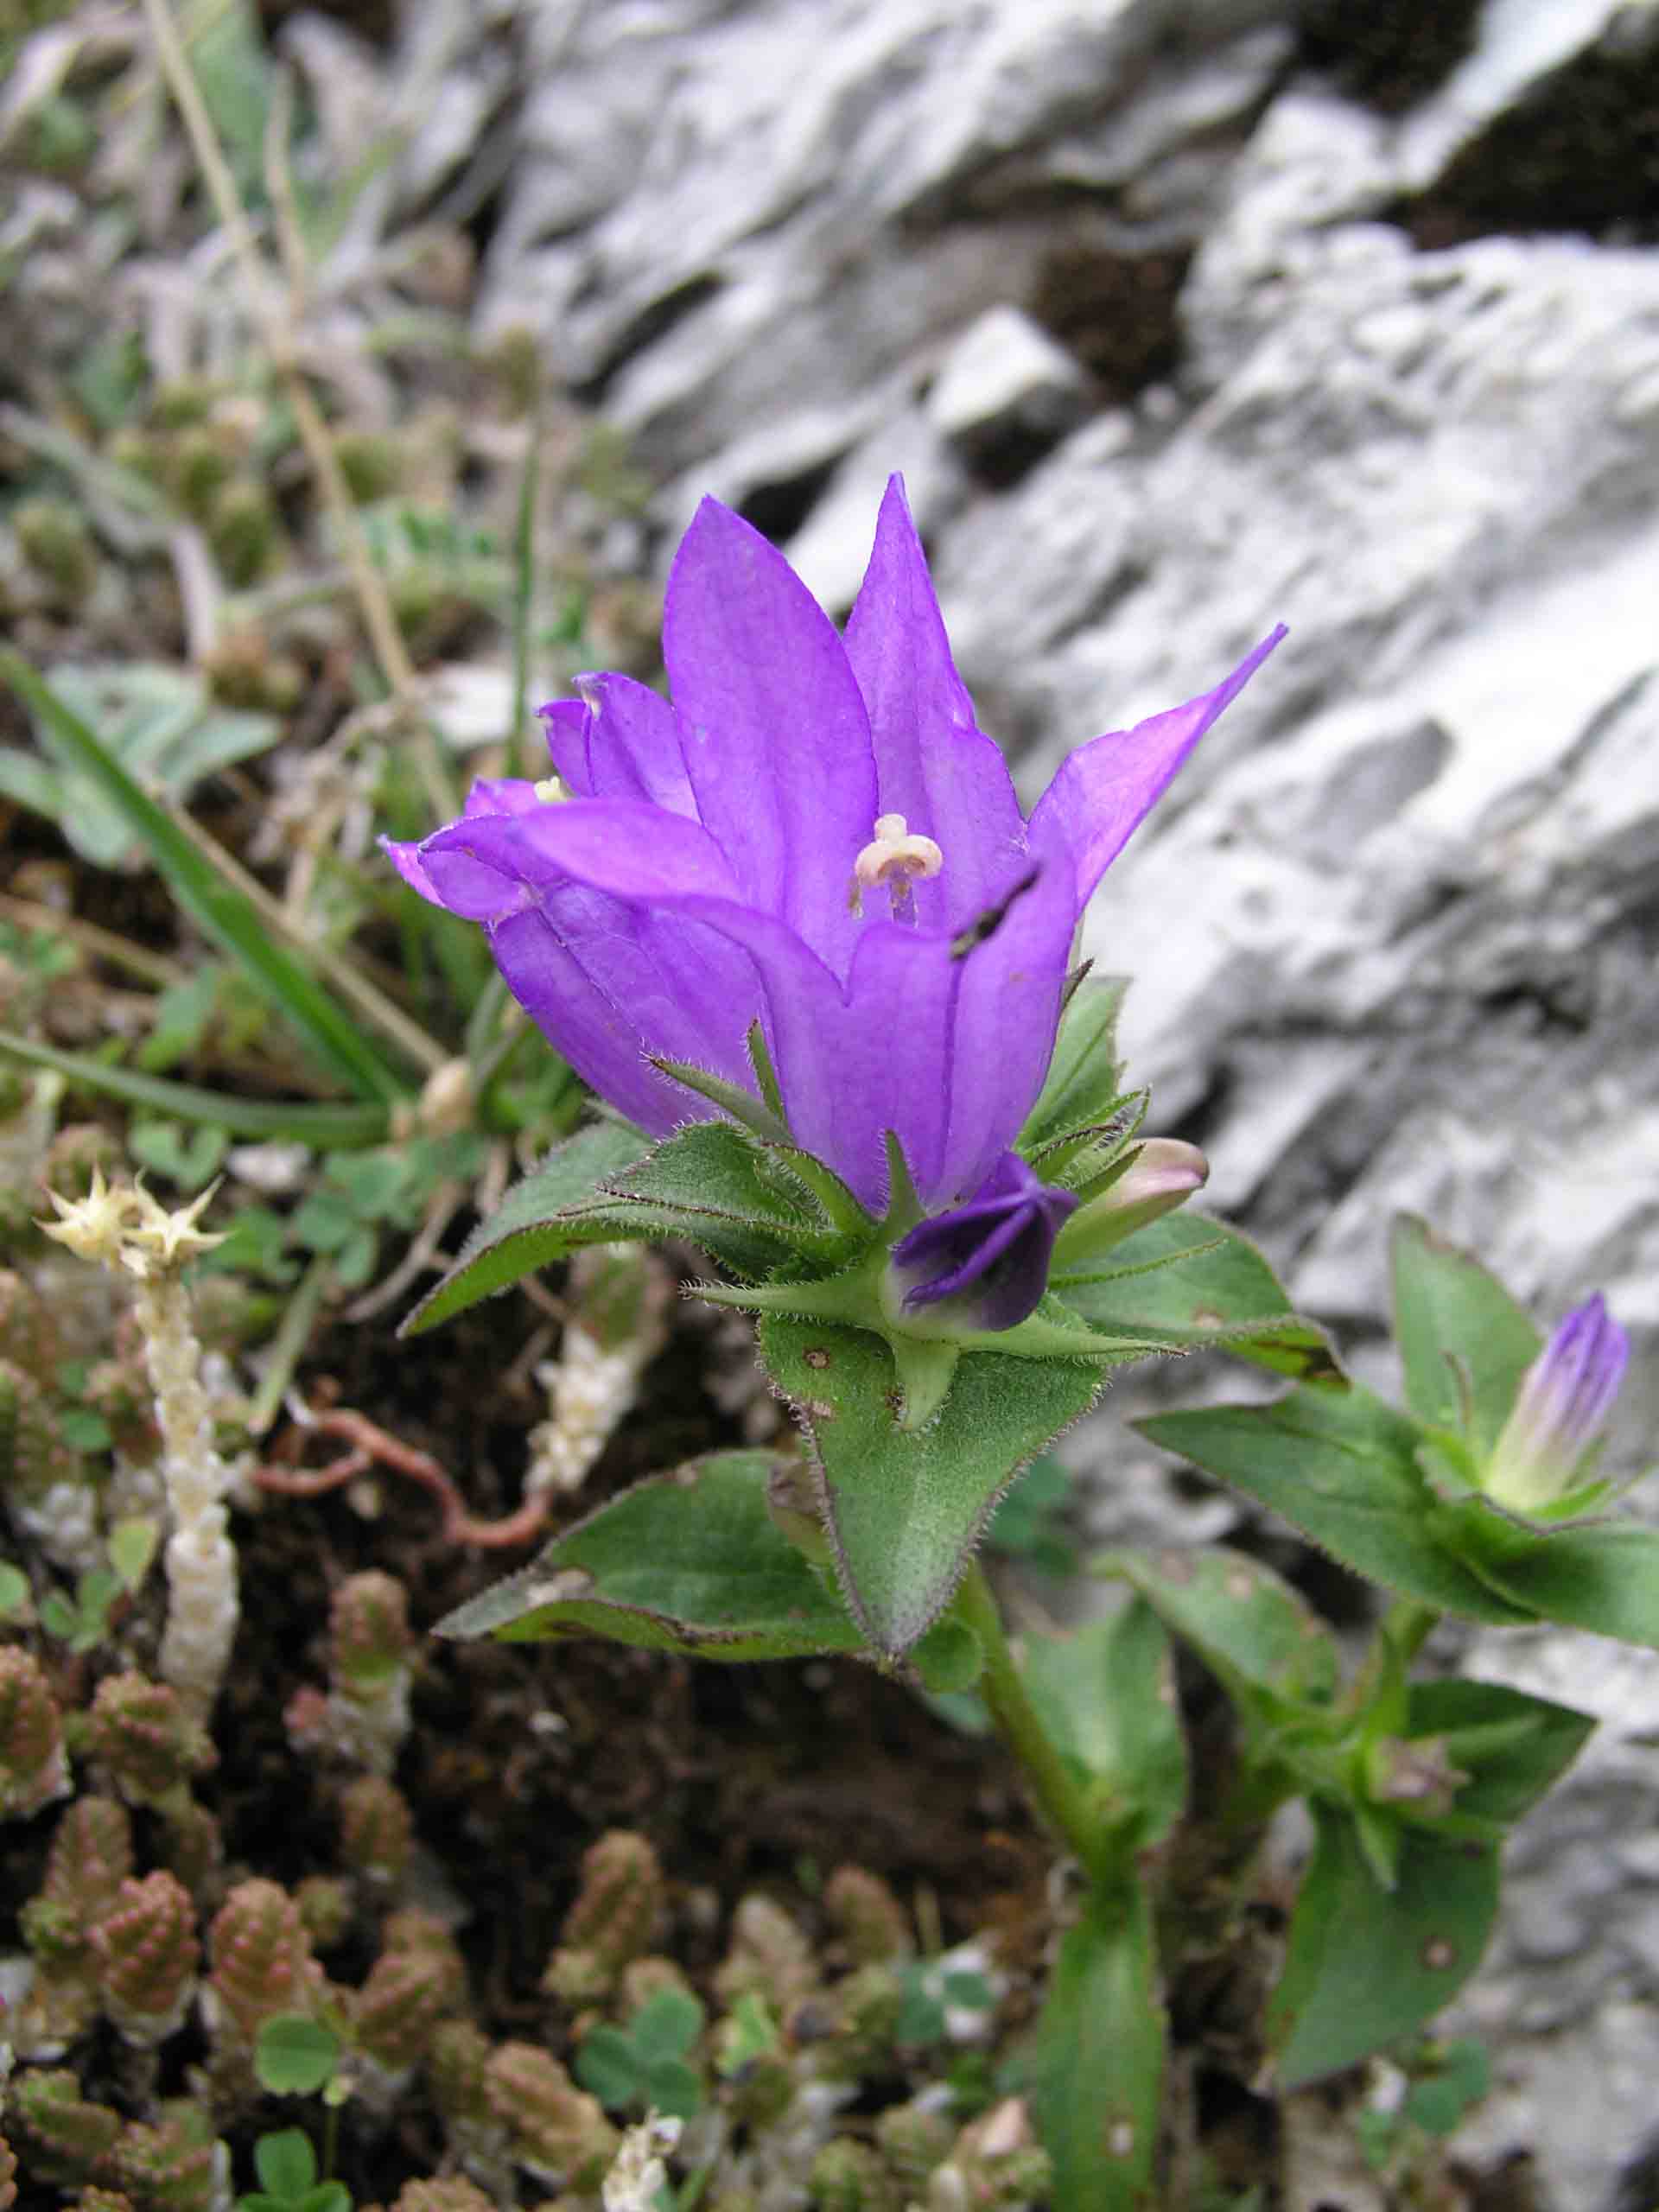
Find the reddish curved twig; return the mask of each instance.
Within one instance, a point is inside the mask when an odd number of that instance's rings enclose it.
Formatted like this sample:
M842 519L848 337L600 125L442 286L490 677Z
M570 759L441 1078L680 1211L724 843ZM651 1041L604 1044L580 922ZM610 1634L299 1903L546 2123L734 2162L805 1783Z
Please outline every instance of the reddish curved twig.
M253 1468L251 1479L257 1487L279 1495L311 1498L330 1492L378 1465L404 1476L427 1490L439 1503L443 1514L442 1532L447 1541L477 1548L506 1548L531 1541L545 1523L551 1501L550 1493L527 1497L515 1511L494 1521L473 1516L454 1484L436 1459L395 1437L356 1410L329 1407L296 1420L275 1445L273 1459ZM344 1440L350 1448L321 1469L305 1470L295 1464L311 1433Z

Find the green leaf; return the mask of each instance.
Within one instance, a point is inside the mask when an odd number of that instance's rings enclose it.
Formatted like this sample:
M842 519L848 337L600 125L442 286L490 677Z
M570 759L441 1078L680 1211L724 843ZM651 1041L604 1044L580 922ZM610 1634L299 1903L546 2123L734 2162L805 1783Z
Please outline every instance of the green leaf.
M43 680L49 695L65 712L99 731L111 759L143 786L183 801L207 775L270 748L282 733L276 716L227 709L216 702L201 674L168 664L137 661L122 664L59 666ZM60 763L55 804L45 805L76 850L97 867L129 866L141 855L142 843L122 803L69 742L51 715L35 708L38 739ZM36 804L14 789L25 804Z
M1299 1389L1269 1406L1197 1409L1155 1416L1135 1424L1151 1440L1187 1459L1276 1512L1353 1571L1434 1608L1501 1625L1533 1617L1462 1561L1437 1533L1444 1516L1415 1463L1418 1432L1414 1424L1358 1385Z
M913 1644L946 1606L1002 1491L1022 1465L1090 1406L1099 1386L1096 1371L1082 1363L971 1351L961 1358L943 1409L919 1430L899 1426L902 1405L891 1354L870 1332L767 1314L759 1330L762 1358L776 1385L796 1404L824 1483L837 1569L849 1604L876 1649L896 1658Z
M1338 1687L1339 1657L1332 1632L1282 1579L1260 1561L1218 1545L1153 1554L1111 1550L1090 1559L1090 1572L1104 1577L1122 1577L1151 1605L1168 1628L1192 1647L1236 1701L1249 1707L1261 1691L1288 1705L1327 1704Z
M1186 1756L1166 1632L1152 1607L1136 1596L1114 1614L1065 1636L1027 1636L1020 1672L1048 1736L1090 1786L1090 1808L1103 1834L1096 1876L1103 1878L1137 1853L1161 1842L1180 1817L1186 1795Z
M776 1461L767 1452L751 1451L711 1455L666 1477L652 1478L605 1504L547 1548L532 1566L471 1601L439 1624L438 1633L463 1639L491 1635L505 1641L545 1641L594 1634L635 1646L733 1662L860 1650L863 1640L842 1605L769 1516L766 1486Z
M1412 1737L1446 1736L1450 1763L1471 1777L1457 1792L1453 1810L1508 1826L1517 1821L1566 1771L1595 1727L1595 1717L1505 1686L1472 1680L1452 1678L1410 1685L1409 1732Z
M278 2199L294 2199L302 2196L315 2184L317 2177L315 2152L308 2135L298 2128L263 2134L254 2144L254 2164L263 2190Z
M606 1179L611 1216L625 1224L638 1217L653 1226L625 1233L683 1236L702 1245L737 1274L760 1274L799 1254L838 1251L842 1244L810 1192L787 1166L790 1154L757 1145L728 1122L694 1123L657 1147L645 1160Z
M311 2095L322 2088L333 2077L343 2052L340 2039L325 2024L305 2014L278 2014L264 2021L259 2031L254 2051L254 2071L262 2087L270 2094Z
M695 2044L705 2024L704 2007L692 1993L669 1986L658 1991L630 2018L626 2031L636 2051L647 2062L683 2058Z
M643 2085L645 2102L666 2116L690 2120L702 2107L703 2094L701 2078L693 2067L677 2058L653 2062L645 2071Z
M1311 1382L1338 1380L1340 1370L1321 1330L1295 1313L1284 1290L1256 1248L1234 1230L1184 1210L1152 1222L1114 1249L1110 1268L1064 1270L1052 1279L1052 1288L1092 1326L1186 1350L1224 1348L1266 1368Z
M1494 1594L1533 1618L1553 1620L1646 1647L1659 1647L1659 1529L1622 1520L1544 1530L1523 1527L1478 1500L1446 1510L1442 1518L1447 1540Z
M1165 2026L1149 1901L1145 1885L1138 1881L1090 1894L1082 1920L1066 1932L1027 2057L1032 2098L1041 2140L1055 2162L1052 2212L1142 2212L1150 2202L1165 2069Z
M717 2070L723 2078L734 2078L753 2062L775 2051L779 2047L779 2028L760 1993L749 1991L738 1998L721 2029Z
M1408 1406L1420 1421L1465 1434L1479 1456L1490 1451L1507 1419L1522 1375L1540 1351L1541 1338L1528 1316L1483 1265L1472 1256L1444 1242L1427 1224L1413 1215L1402 1215L1395 1223L1391 1244L1395 1331L1404 1366Z
M1471 2038L1459 2038L1446 2044L1437 2056L1434 2071L1414 2080L1401 2108L1406 2119L1429 2135L1443 2138L1452 2134L1469 2112L1486 2097L1491 2088L1491 2063L1484 2047Z
M130 1593L142 1584L156 1555L161 1533L156 1521L149 1517L137 1516L118 1521L111 1529L108 1540L109 1558L124 1589Z
M643 2096L645 2086L643 2073L632 2041L622 2028L603 2023L589 2031L576 2052L574 2070L577 2082L609 2109L624 2109Z
M1395 1888L1386 1891L1373 1879L1351 1820L1340 1811L1315 1805L1316 1842L1291 1922L1287 1961L1267 2014L1269 2039L1277 2048L1276 2078L1281 2089L1291 2090L1345 2068L1420 2027L1449 2001L1478 1965L1497 1915L1499 1882L1498 1856L1492 1847L1409 1830L1402 1832Z
M964 1623L947 1617L936 1622L912 1649L911 1656L925 1690L937 1696L961 1695L972 1690L983 1671L984 1652L978 1636Z
M30 1602L31 1586L26 1574L10 1561L0 1560L0 1619L21 1614Z
M408 1087L385 1066L354 1023L303 965L275 938L264 917L244 892L138 784L83 720L59 698L19 655L0 647L0 673L21 695L60 753L69 758L120 813L181 906L212 939L233 957L292 1022L322 1061L362 1097L390 1105L403 1097Z
M1044 1087L1016 1142L1026 1154L1104 1120L1117 1100L1121 1074L1116 1054L1116 1027L1128 982L1125 978L1084 976L1068 999Z
M296 1140L319 1147L376 1143L387 1135L391 1119L385 1104L288 1103L246 1098L181 1084L110 1064L88 1054L73 1053L10 1033L0 1031L0 1051L29 1065L50 1068L80 1086L170 1117L215 1125L233 1135L256 1140Z
M1077 1571L1077 1554L1065 1530L1065 1516L1074 1487L1071 1473L1053 1454L1044 1454L1030 1465L998 1503L985 1540L988 1548L1017 1558L1040 1573L1063 1579Z
M640 1161L650 1147L650 1140L621 1122L601 1116L565 1140L506 1193L498 1209L474 1231L456 1264L402 1325L400 1336L418 1335L587 1243L611 1241L626 1232L590 1220L604 1179Z

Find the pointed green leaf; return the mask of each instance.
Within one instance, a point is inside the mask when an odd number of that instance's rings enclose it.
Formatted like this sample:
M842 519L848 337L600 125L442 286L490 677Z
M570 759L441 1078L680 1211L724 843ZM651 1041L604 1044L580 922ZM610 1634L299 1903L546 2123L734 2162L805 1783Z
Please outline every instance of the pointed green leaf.
M1355 1384L1340 1389L1300 1387L1271 1406L1203 1408L1156 1416L1135 1424L1151 1440L1190 1459L1277 1513L1355 1572L1428 1605L1489 1623L1510 1624L1533 1617L1526 1608L1510 1600L1449 1548L1437 1529L1443 1516L1416 1464L1416 1427L1381 1400Z
M842 1605L769 1516L766 1489L776 1460L766 1452L733 1452L694 1461L674 1475L652 1478L610 1501L545 1548L532 1565L465 1605L438 1624L438 1633L461 1640L490 1636L504 1641L550 1641L594 1635L642 1648L731 1662L860 1650L864 1641Z
M1024 1464L1088 1408L1099 1385L1095 1370L1081 1363L971 1351L962 1357L943 1410L920 1431L900 1427L903 1402L891 1356L880 1338L866 1331L766 1314L759 1331L761 1357L774 1382L798 1408L823 1478L838 1567L848 1602L878 1649L895 1658L913 1644L948 1603L999 1497Z
M681 1237L700 1244L737 1274L760 1274L808 1254L838 1249L838 1242L810 1192L790 1171L786 1155L757 1145L728 1122L694 1122L657 1146L625 1123L602 1117L564 1141L507 1193L498 1210L475 1230L454 1268L403 1324L403 1335L418 1334L582 1246L597 1243Z
M601 1117L564 1141L505 1194L499 1207L472 1233L456 1264L404 1322L399 1335L415 1336L510 1286L583 1243L621 1238L626 1231L594 1224L603 1180L638 1163L650 1148L649 1140L623 1122Z
M1181 1815L1186 1794L1186 1755L1166 1632L1152 1607L1135 1596L1114 1614L1065 1636L1028 1636L1025 1640L1020 1671L1049 1738L1087 1780L1103 1833L1103 1869L1163 1840Z
M1447 1540L1492 1592L1534 1618L1556 1621L1642 1646L1659 1647L1659 1529L1623 1520L1554 1529L1523 1528L1478 1500L1446 1510Z
M1511 1826L1564 1774L1595 1727L1595 1717L1506 1686L1472 1680L1452 1678L1410 1685L1409 1732L1412 1737L1446 1736L1450 1763L1471 1777L1457 1791L1454 1811Z
M1085 975L1067 1001L1049 1070L1041 1092L1017 1141L1025 1154L1105 1119L1118 1096L1120 1072L1116 1056L1116 1026L1128 985L1127 979Z
M1419 1420L1436 1427L1461 1433L1465 1428L1464 1396L1468 1394L1469 1442L1483 1455L1495 1442L1512 1407L1522 1376L1540 1351L1541 1338L1529 1317L1478 1260L1442 1240L1428 1224L1415 1216L1402 1215L1396 1220L1390 1245L1395 1335L1404 1366L1408 1406Z
M811 1192L791 1170L791 1154L754 1143L728 1122L707 1122L688 1126L627 1170L607 1177L603 1188L612 1213L622 1218L632 1213L658 1224L652 1234L680 1236L698 1243L738 1274L760 1274L799 1255L839 1250L840 1243Z
M1234 1230L1184 1210L1151 1223L1114 1249L1109 1268L1064 1270L1052 1279L1052 1289L1095 1329L1151 1339L1177 1349L1224 1348L1275 1371L1311 1382L1336 1377L1340 1371L1322 1331L1298 1314L1257 1248Z
M691 1063L677 1062L655 1055L646 1055L652 1065L667 1077L710 1102L726 1114L769 1142L787 1145L791 1141L786 1124L747 1088Z
M296 1027L323 1063L365 1099L395 1103L407 1089L365 1039L355 1021L321 986L306 966L281 944L248 897L137 783L86 722L72 711L17 653L0 647L0 671L53 735L54 743L117 808L168 883L173 896L209 936L234 958Z
M1395 1889L1380 1888L1369 1868L1351 1819L1343 1813L1320 1805L1315 1808L1316 1842L1292 1919L1286 1965L1268 2009L1268 2039L1279 2047L1275 2078L1287 2091L1342 2069L1419 2028L1446 2004L1477 1967L1491 1930L1498 1904L1498 1859L1495 1848L1408 1830L1402 1836Z
M1066 1932L1027 2056L1032 2098L1042 2143L1054 2160L1053 2212L1146 2212L1149 2207L1165 2071L1166 2032L1150 1907L1145 1885L1137 1881L1090 1894L1082 1920Z
M1151 1554L1125 1551L1106 1552L1090 1560L1091 1573L1122 1578L1143 1596L1169 1629L1190 1644L1237 1702L1248 1702L1253 1692L1265 1691L1288 1704L1329 1703L1338 1684L1339 1660L1333 1634L1290 1586L1263 1563L1224 1547L1211 1546Z

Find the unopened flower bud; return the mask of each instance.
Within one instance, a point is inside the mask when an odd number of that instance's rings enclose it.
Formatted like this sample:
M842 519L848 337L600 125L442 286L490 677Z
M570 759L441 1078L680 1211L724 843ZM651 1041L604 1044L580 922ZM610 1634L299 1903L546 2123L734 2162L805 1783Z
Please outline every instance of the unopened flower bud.
M906 2190L918 2191L950 2152L957 2131L944 2113L918 2101L889 2107L875 2120L875 2139L896 2179Z
M79 1462L61 1435L57 1416L39 1380L12 1360L0 1358L0 1486L18 1500L33 1503L43 1501L54 1488L74 1481Z
M294 1897L308 1938L315 1948L327 1952L340 1943L349 1931L354 1911L350 1884L338 1877L318 1874L303 1878L296 1888Z
M413 1818L407 1801L393 1783L378 1775L363 1776L347 1786L341 1797L341 1857L346 1865L378 1882L391 1884L399 1879L407 1868L412 1843Z
M150 2212L210 2212L216 2198L214 2143L181 2115L163 2120L159 2125L130 2124L118 2138L109 2163L119 2184Z
M353 1996L350 2009L353 2038L358 2047L390 2072L400 2073L417 2063L446 2005L445 1977L441 1961L416 1949L385 1954L377 1960L363 1987Z
M869 2145L842 2136L823 2145L814 2158L806 2180L814 2212L899 2212L902 2202L897 2183L890 2177L880 2155Z
M810 1942L785 1910L764 1893L751 1892L741 1898L734 1915L730 1948L714 1977L717 1993L728 2004L750 1993L763 1996L776 2016L817 1985L819 1976Z
M349 1576L336 1591L331 1605L332 1664L336 1686L349 1695L374 1696L406 1662L410 1646L407 1593L402 1582L384 1572L370 1571Z
M427 2072L435 2104L448 2127L478 2130L491 2116L486 2080L493 2047L480 2031L470 2021L454 2019L442 2022L433 2033L427 2057Z
M321 1971L312 1958L308 1937L294 1900L275 1882L256 1878L237 1885L231 1891L210 1929L211 1986L219 2006L251 2043L264 2020L279 2013L311 2012L321 1984Z
M462 2174L409 2182L404 2185L393 2204L391 2212L496 2212L492 2198Z
M92 1928L115 1908L124 1883L133 1870L132 1825L125 1808L113 1799L92 1796L79 1797L60 1817L48 1855L45 1881L36 1904L49 1908L50 1925L60 1939L67 1935L77 1949L89 1937ZM61 1950L61 1942L48 1937L45 1956ZM32 1948L37 1948L33 1926L26 1922L25 1933Z
M83 2097L78 2077L67 2069L29 2069L18 2075L10 2092L8 2122L14 2120L27 2172L38 2182L73 2185L88 2180L113 2148L123 2126L118 2112Z
M913 1948L907 1916L890 1885L877 1875L860 1866L847 1865L837 1869L826 1885L823 1903L855 1960L861 1963L878 1963L906 1958Z
M509 2132L513 2158L542 2180L578 2190L594 2188L615 2152L618 2139L596 2099L578 2089L557 2060L540 2046L511 2040L494 2051L486 2070L486 2094L493 2113Z
M407 1909L388 1915L382 1931L382 1949L386 1955L419 1955L436 1978L445 2010L463 2003L468 1985L465 1959L448 1927L433 1914L418 1909Z
M1496 1503L1518 1514L1538 1514L1587 1482L1628 1362L1630 1340L1598 1294L1567 1314L1522 1377L1516 1399L1481 1477L1484 1490Z
M98 1960L101 1997L107 2013L129 2042L145 2048L160 2043L181 2024L194 1990L200 1955L193 1899L172 1874L156 1871L141 1880L130 1878L122 1884L116 1908L92 1932L92 1948Z
M1414 1811L1433 1819L1451 1812L1458 1791L1472 1778L1451 1763L1446 1737L1438 1735L1414 1738L1383 1738L1371 1747L1367 1764L1366 1780L1370 1796L1378 1803L1395 1805L1408 1819Z
M236 589L245 589L257 582L268 567L276 550L279 527L275 509L263 486L249 480L227 481L212 501L208 531L213 550L227 580Z
M0 1815L25 1818L72 1787L62 1746L60 1712L38 1661L19 1647L0 1647Z
M542 1986L569 2001L582 2001L590 1993L588 1985L596 1978L607 1989L629 1961L648 1951L664 1898L663 1877L656 1853L646 1838L632 1831L613 1830L599 1838L583 1854L579 1892L563 1924L561 1946L550 1962ZM569 1986L575 1979L583 1984L580 1999Z
M72 607L79 605L91 591L98 574L98 554L92 537L81 513L69 504L45 497L21 500L12 511L11 521L19 548L29 566L49 585L61 603Z
M1151 1139L1139 1145L1124 1173L1071 1217L1061 1230L1056 1244L1055 1264L1063 1268L1097 1257L1166 1213L1177 1208L1204 1186L1208 1176L1208 1161L1198 1147L1175 1139Z
M162 1806L184 1790L191 1776L215 1764L216 1754L200 1724L189 1713L175 1689L131 1671L105 1679L97 1691L91 1713L90 1743L92 1752L107 1764L122 1795L132 1804Z
M16 2178L18 2168L16 2156L3 2136L0 2134L0 2212L9 2212L16 2201Z
M931 2176L926 2200L930 2212L1014 2212L1050 2195L1053 2183L1052 2159L1037 2143L1023 2100L1007 2098L963 2129L949 2158Z

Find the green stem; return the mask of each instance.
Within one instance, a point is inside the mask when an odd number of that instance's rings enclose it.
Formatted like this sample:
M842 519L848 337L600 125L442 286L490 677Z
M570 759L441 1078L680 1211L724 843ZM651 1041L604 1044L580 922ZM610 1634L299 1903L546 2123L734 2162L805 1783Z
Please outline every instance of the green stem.
M1060 1840L1094 1876L1103 1839L1086 1796L1042 1725L1015 1665L994 1593L978 1562L970 1566L955 1601L955 1614L979 1638L985 1669L977 1688L996 1727L1021 1768L1042 1816Z

